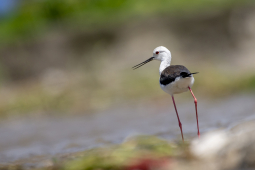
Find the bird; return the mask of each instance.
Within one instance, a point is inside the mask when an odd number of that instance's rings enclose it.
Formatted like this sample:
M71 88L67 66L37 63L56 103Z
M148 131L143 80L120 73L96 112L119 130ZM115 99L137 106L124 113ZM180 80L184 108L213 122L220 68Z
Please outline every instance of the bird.
M160 78L159 79L159 83L162 90L170 95L171 95L174 106L178 121L179 126L181 133L183 143L184 141L183 132L182 128L182 124L180 120L179 116L175 102L174 95L188 91L190 91L190 92L194 99L195 109L196 113L197 133L199 139L200 137L199 124L198 119L197 104L197 100L191 88L192 87L194 83L194 79L193 75L199 73L197 72L191 73L185 66L181 65L171 65L170 66L172 57L171 58L171 53L167 48L163 46L158 46L160 47L156 47L153 51L153 56L143 62L132 67L133 69L134 70L142 66L151 61L156 60L161 61L161 63L159 69Z

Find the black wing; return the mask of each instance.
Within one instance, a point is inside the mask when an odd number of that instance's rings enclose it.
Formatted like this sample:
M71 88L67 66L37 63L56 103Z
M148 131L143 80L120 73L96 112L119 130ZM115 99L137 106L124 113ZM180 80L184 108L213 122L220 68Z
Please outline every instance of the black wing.
M181 77L183 78L190 77L193 75L191 74L195 74L197 73L190 73L190 71L185 67L181 65L172 65L168 67L164 70L163 71L160 76L160 84L165 85L169 84L173 82L174 82L177 77Z

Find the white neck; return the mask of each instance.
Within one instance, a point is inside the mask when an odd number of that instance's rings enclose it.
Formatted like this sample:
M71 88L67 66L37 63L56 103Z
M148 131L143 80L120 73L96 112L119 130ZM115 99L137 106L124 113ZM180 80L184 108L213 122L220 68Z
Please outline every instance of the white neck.
M171 57L167 57L169 58L164 58L161 62L159 69L159 73L161 76L162 71L167 67L170 66L171 61Z

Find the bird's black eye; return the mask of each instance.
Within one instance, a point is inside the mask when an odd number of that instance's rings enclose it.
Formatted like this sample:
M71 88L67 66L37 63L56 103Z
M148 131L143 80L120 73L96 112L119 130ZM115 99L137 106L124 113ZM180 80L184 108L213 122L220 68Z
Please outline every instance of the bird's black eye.
M159 54L159 51L156 51L156 54Z

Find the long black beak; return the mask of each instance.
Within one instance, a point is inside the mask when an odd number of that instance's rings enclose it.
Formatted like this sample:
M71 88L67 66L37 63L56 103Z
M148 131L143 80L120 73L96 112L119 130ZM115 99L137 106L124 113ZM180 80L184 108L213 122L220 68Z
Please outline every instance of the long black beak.
M153 57L152 57L147 60L131 68L133 68L133 70L134 70L140 67L153 60L155 58Z

